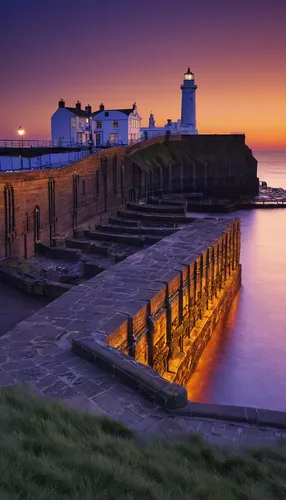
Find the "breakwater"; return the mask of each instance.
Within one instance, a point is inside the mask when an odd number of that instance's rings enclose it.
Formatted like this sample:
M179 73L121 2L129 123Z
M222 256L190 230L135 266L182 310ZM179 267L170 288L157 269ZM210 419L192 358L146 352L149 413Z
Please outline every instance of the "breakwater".
M128 147L112 148L101 151L67 167L38 171L9 172L0 174L0 186L2 194L0 198L0 260L15 258L27 258L34 254L39 242L48 243L51 247L60 238L70 237L78 229L88 229L89 225L109 217L111 212L117 210L128 202L138 201L157 194L202 192L207 195L228 196L254 195L258 193L257 163L246 144L244 135L200 135L192 136L159 137Z
M211 336L216 324L234 298L240 287L240 221L215 220L196 220L191 224L149 248L135 254L119 264L110 271L108 270L88 282L90 289L80 299L82 318L88 317L93 310L92 332L88 335L86 331L80 332L80 338L73 341L73 351L80 356L103 367L153 401L166 405L181 406L187 403L186 390L176 384L185 384L194 369L203 350ZM67 301L69 293L55 302ZM168 399L169 390L172 394L172 404Z

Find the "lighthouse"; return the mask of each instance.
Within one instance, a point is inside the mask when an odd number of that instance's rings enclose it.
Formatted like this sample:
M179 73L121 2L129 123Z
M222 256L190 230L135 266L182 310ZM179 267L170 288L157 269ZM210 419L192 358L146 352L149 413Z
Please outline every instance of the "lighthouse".
M194 76L189 67L187 71L184 75L184 81L181 86L182 94L181 122L181 126L188 129L187 133L196 134L198 133L196 127L196 92L197 86L195 83Z

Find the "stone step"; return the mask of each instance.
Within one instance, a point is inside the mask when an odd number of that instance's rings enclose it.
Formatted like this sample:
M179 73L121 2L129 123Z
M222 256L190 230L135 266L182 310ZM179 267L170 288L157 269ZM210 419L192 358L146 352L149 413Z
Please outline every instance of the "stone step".
M74 262L78 262L81 257L81 251L77 248L68 248L64 246L62 247L51 247L43 243L37 243L36 253L40 255L44 255L46 257L67 261Z
M122 218L133 219L137 219L146 222L150 223L157 222L168 224L169 227L172 224L187 224L193 222L194 218L187 217L183 215L160 214L156 213L142 213L125 209L123 209L118 211L118 215Z
M150 197L147 202L148 204L159 205L179 206L183 207L182 206L186 209L187 207L187 203L186 201L178 200L166 199L158 198L154 198Z
M181 204L180 206L172 205L147 204L147 203L142 204L132 203L127 203L127 209L134 211L152 213L174 214L185 214L187 210L186 211L186 206L185 206Z
M141 226L135 227L123 226L119 226L110 224L102 225L97 225L96 230L103 232L107 232L119 234L125 233L126 234L131 234L135 235L139 234L146 235L157 235L162 237L170 235L179 230L178 228L169 228Z
M104 241L116 243L123 243L129 245L140 247L144 246L146 244L152 244L158 242L163 238L160 236L142 235L120 234L111 233L98 231L85 231L87 238L96 240L100 241Z
M110 223L114 225L115 224L120 226L121 225L135 227L139 226L138 225L138 221L134 220L123 219L119 218L114 218L110 217L109 220Z
M131 227L138 227L142 226L142 221L140 220L120 218L109 218L109 222L114 225L115 224L119 226L121 225L125 226L127 225ZM151 227L157 228L164 227L170 227L170 225L164 223L159 221L155 221L149 220L148 222L148 226ZM175 227L177 225L171 224L171 227Z
M100 246L102 245L98 244L94 241L86 239L68 239L64 241L66 242L65 243L68 248L76 248L81 250L84 252L91 253L97 255L107 256L108 254L108 247Z

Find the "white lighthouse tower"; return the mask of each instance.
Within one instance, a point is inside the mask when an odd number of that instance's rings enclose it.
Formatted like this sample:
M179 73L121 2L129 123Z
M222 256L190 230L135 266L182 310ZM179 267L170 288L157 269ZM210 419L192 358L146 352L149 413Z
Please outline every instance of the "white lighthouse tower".
M182 94L181 122L181 127L188 129L187 133L192 134L197 134L198 132L196 126L196 92L197 86L195 83L194 76L189 67L187 71L184 75L184 81L181 86Z

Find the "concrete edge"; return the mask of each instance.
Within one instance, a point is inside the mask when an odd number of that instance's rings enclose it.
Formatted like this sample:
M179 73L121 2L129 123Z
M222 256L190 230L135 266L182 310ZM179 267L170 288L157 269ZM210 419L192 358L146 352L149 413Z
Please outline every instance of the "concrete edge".
M74 339L72 342L72 351L80 357L96 365L133 389L153 403L163 407L168 410L183 408L188 405L188 398L186 389L178 384L170 383L164 379L151 368L136 361L129 356L108 345L103 342L97 340L93 337L84 337L86 338Z
M259 427L271 427L283 429L286 429L286 412L282 411L261 409L252 407L237 406L203 403L197 403L189 401L187 407L174 410L171 412L173 416L181 416L193 418L201 418L223 420L231 421L237 423L245 423L251 425L255 425Z
M167 381L149 367L138 362L114 348L92 337L79 338L72 341L72 351L80 357L99 366L103 370L111 374L120 381L135 390L141 395L153 403L163 407L169 412L170 416L211 419L231 421L235 423L242 423L250 425L255 425L259 427L272 427L280 429L286 429L286 412L273 410L258 409L251 407L223 405L219 404L199 403L189 401L186 389L182 386Z

